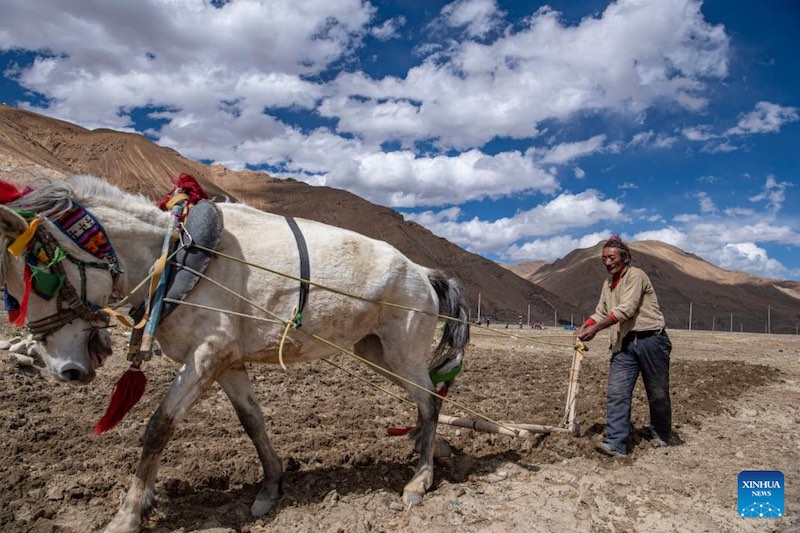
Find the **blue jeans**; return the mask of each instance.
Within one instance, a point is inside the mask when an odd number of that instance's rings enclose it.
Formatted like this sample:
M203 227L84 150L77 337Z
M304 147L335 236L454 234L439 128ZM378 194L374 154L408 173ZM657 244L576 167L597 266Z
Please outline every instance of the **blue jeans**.
M671 405L669 389L669 361L671 349L671 343L665 332L641 338L628 335L623 342L622 350L612 355L608 379L607 402L607 429L604 441L619 453L627 453L628 436L629 438L632 395L636 381L641 373L650 408L651 430L654 436L668 443L671 431Z

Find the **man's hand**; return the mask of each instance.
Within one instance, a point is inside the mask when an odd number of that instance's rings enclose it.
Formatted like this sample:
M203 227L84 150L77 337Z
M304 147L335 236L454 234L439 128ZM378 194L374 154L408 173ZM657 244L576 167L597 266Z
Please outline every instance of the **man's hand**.
M593 320L589 320L580 327L577 333L578 338L582 341L587 341L592 340L597 333L615 324L616 320L610 317L606 317L594 324Z
M582 341L588 341L592 340L599 330L597 329L596 325L588 326L584 325L580 327L577 333L578 338Z

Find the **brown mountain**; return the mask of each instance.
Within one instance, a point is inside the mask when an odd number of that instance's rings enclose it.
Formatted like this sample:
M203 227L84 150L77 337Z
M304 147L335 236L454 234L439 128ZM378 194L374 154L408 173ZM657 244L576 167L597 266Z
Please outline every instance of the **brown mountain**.
M545 261L541 260L527 260L512 264L498 262L499 265L513 272L517 275L525 279L529 279L533 274L543 266L549 264Z
M633 259L631 263L647 272L655 288L669 328L688 328L691 303L692 329L763 332L769 323L774 333L795 333L800 322L800 282L767 279L740 272L728 271L715 266L699 257L659 241L640 241L630 243ZM601 285L608 276L600 260L602 242L591 248L575 250L563 258L536 271L528 279L557 294L579 307L593 310L599 296Z
M166 194L172 187L172 180L183 172L194 175L210 195L223 196L227 193L212 182L209 167L185 158L172 149L160 147L141 135L121 132L105 129L89 130L70 123L0 104L0 178L16 184L26 183L39 176L62 177L75 174L88 174L103 178L124 190L155 198Z
M561 319L582 314L579 309L481 256L467 252L415 223L404 221L402 215L390 209L372 204L348 192L326 187L313 187L300 182L273 178L264 173L247 171L235 172L218 165L205 165L185 158L172 149L160 147L143 136L104 129L88 130L75 125L4 105L0 105L0 178L19 185L41 176L60 177L83 173L101 177L127 191L143 194L158 200L172 188L172 180L182 172L194 174L212 196L233 198L274 213L311 219L346 228L389 242L415 261L426 266L444 269L458 276L467 286L471 310L474 317L480 294L482 314L515 320L518 315L527 315L529 304L532 321L552 321L555 307Z

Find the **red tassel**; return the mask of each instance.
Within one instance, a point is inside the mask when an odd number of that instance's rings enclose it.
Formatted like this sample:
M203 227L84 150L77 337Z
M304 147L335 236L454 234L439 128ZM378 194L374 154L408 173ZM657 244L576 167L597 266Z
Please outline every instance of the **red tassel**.
M0 180L0 204L6 204L19 198L25 194L28 190L23 191L19 190L16 186L4 180Z
M145 374L139 367L131 366L120 378L115 385L112 394L111 401L105 415L97 423L94 428L93 434L97 436L115 427L125 416L129 411L141 398L145 390L147 381Z
M164 210L168 210L166 206L169 201L176 192L181 191L188 195L188 205L197 204L201 199L209 199L208 195L194 177L188 174L182 173L175 181L175 188L167 194L165 198L158 204L160 209Z
M13 320L13 324L18 327L23 327L26 320L28 304L30 295L32 288L32 272L29 265L26 262L24 272L24 279L25 287L23 296L18 313ZM9 317L11 320L11 313L9 313Z

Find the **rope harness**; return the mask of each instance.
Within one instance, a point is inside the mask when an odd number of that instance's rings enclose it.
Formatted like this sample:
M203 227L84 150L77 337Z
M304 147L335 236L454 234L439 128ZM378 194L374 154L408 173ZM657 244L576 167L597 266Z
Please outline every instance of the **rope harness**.
M28 328L33 334L35 339L41 341L65 325L78 318L87 321L95 329L107 326L109 322L109 317L101 311L100 306L87 301L86 267L111 271L110 263L90 262L83 261L64 251L69 260L78 267L80 278L80 297L64 271L61 261L55 262L51 267L52 273L65 278L57 296L57 310L54 314L36 321L28 323ZM37 233L38 239L41 243L47 256L55 257L59 249L54 237L48 232L40 227Z
M55 238L41 223L43 219L37 216L31 220L27 229L7 249L16 258L25 253L26 285L22 309L26 312L28 295L33 291L47 299L56 297L57 310L54 314L26 324L36 340L42 342L50 335L75 319L83 319L95 330L108 326L109 318L102 310L100 306L88 301L86 269L93 268L108 271L112 278L112 287L121 272L116 261L116 257L110 245L102 251L104 257L114 258L112 260L92 262L83 260L64 250L58 243ZM64 214L51 222L74 241L80 245L74 234L68 233L60 223L67 216L88 212L76 204ZM62 264L66 258L78 268L80 279L80 296L65 271ZM94 217L89 216L90 220L83 233L89 233L102 236L102 241L107 242L104 231ZM42 290L37 290L35 277L43 277ZM17 321L18 326L24 323L26 313L23 312ZM44 268L37 267L34 263L42 263Z

